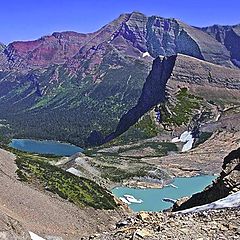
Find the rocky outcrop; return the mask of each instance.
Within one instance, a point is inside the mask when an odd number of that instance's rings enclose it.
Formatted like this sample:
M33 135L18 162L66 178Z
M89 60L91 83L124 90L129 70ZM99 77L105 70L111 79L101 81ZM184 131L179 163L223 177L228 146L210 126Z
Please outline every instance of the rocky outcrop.
M31 238L27 230L16 220L1 212L0 213L0 239L3 240L31 240Z
M222 171L219 177L214 181L212 185L208 186L204 191L193 195L193 196L186 200L187 199L177 201L173 207L173 211L178 211L210 203L223 198L227 196L232 193L240 191L240 147L236 150L232 151L229 155L224 158L224 162L222 167Z
M197 58L203 60L209 61L210 62L227 66L231 66L230 57L229 53L225 47L210 36L204 32L194 27L188 25L180 21L173 18L168 19L156 16L148 17L147 28L147 44L148 50L153 56L162 55L166 56L173 55L179 53Z
M166 84L171 75L175 62L177 56L171 56L169 57L165 57L162 61L160 57L159 57L154 60L151 72L147 78L142 90L142 93L138 101L137 105L128 111L120 120L115 132L111 134L105 138L104 142L107 142L115 138L123 133L129 129L133 125L147 112L153 107L159 103L166 100L166 94L165 92L166 88Z
M204 32L194 27L188 25L179 21L178 21L180 28L180 33L177 39L177 44L182 47L178 49L178 53L180 53L201 59L210 62L217 64L222 65L229 67L233 66L231 63L230 58L230 54L226 48L226 47ZM187 52L186 50L187 47Z
M231 60L236 66L240 67L240 24L233 26L228 26L214 25L209 27L203 28L201 29L206 32L211 36L213 37L227 48L231 55Z
M141 13L135 12L133 12L129 17L128 21L122 24L120 31L115 35L112 43L114 44L115 43L117 38L121 38L121 37L129 41L133 47L137 49L141 52L146 52L147 50L147 42L146 37L147 31L146 27L148 19L148 17Z
M5 49L5 45L0 42L0 52L1 52Z
M234 69L221 66L204 61L200 60L196 58L180 54L178 54L174 68L172 76L169 82L173 80L179 82L209 86L225 88L234 89L240 89L240 81L239 83L240 76L240 72L238 69Z
M222 210L218 210L205 212L185 214L159 213L139 213L125 219L117 224L116 225L116 229L112 231L94 235L84 238L84 240L121 240L130 239L139 240L143 239L148 240L173 239L183 239L187 240L198 239L238 239L240 232L239 228L240 220L240 211L237 209L224 209Z

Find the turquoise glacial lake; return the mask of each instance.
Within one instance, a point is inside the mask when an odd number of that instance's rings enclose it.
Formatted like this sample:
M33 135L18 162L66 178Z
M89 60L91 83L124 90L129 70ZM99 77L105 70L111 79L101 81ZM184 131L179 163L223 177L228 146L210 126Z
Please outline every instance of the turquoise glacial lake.
M164 202L163 199L164 198L178 199L185 196L190 196L195 193L202 191L205 187L212 183L216 176L204 175L200 175L202 176L197 176L189 178L187 177L183 177L175 178L172 184L173 184L178 188L175 188L169 185L161 189L139 189L124 187L117 187L112 190L113 194L118 197L123 197L123 195L132 195L137 199L141 199L144 201L141 203L132 203L128 206L135 212L142 211L159 211L170 208L173 204L169 202Z
M9 145L11 147L20 150L33 153L44 154L52 154L58 156L70 156L78 152L82 152L84 150L83 149L77 146L70 144L66 143L62 143L57 141L43 140L44 141L25 139L13 139Z

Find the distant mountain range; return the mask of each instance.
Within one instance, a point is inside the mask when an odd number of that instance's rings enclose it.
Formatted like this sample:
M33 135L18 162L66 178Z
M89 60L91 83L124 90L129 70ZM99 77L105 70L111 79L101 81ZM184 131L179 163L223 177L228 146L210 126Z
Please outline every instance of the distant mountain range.
M224 26L216 25L204 28L193 27L173 18L164 18L156 16L148 17L138 11L130 14L124 14L94 33L85 34L73 32L57 32L34 41L18 42L10 43L7 47L0 43L0 117L5 126L0 128L0 133L18 137L45 138L69 141L83 146L88 144L89 135L93 132L95 137L106 136L114 131L122 115L135 106L142 92L143 86L152 66L152 61L159 56L167 56L178 55L172 73L168 73L174 81L185 82L192 84L214 86L232 89L239 89L240 69L240 25L230 26Z
M214 63L229 66L236 64L240 59L240 25L230 26L224 26L216 25L204 28L199 28L193 27L173 18L169 19L156 16L147 17L143 14L136 12L129 14L122 14L119 18L108 24L96 32L87 34L72 32L56 32L49 36L45 36L35 41L21 42L19 41L11 43L7 46L2 45L0 48L2 57L1 68L18 69L30 69L35 68L48 67L53 64L62 64L71 65L79 61L81 62L83 57L89 57L97 54L101 56L106 54L106 52L113 48L125 55L136 57L142 56L146 52L155 57L159 55L169 56L179 53L191 56Z

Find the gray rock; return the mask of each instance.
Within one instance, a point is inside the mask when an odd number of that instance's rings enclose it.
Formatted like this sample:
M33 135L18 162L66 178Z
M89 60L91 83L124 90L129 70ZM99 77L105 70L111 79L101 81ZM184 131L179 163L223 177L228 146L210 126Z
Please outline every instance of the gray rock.
M31 240L31 238L27 230L16 220L1 212L0 213L0 239L3 240Z

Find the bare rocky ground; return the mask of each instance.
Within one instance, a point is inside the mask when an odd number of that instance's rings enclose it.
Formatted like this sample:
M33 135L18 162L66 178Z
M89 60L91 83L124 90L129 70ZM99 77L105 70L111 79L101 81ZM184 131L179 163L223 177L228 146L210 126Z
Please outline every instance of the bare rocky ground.
M28 232L17 220L13 219L7 215L1 212L0 215L0 239L3 240L31 240L31 238Z
M177 144L178 151L168 151L167 154L161 149L161 143L166 144L170 143L172 138L178 136L186 130L186 126L177 128L172 132L166 131L162 132L157 136L153 138L132 143L115 145L111 146L111 144L96 148L78 156L63 159L56 164L66 169L73 168L77 169L79 175L89 178L108 188L110 188L120 184L133 187L162 187L170 181L174 177L189 177L201 174L213 174L217 175L221 172L222 159L230 152L238 147L240 143L240 127L239 123L240 115L239 99L240 95L239 91L232 90L226 91L223 99L219 98L218 93L222 94L222 90L211 86L204 90L196 84L187 86L195 93L199 92L204 96L204 91L220 101L226 101L227 98L229 103L219 104L215 105L211 103L211 110L214 117L208 121L201 124L200 131L203 132L213 133L213 135L206 141L187 152L181 153L182 144ZM176 82L171 82L172 91L177 89ZM153 172L157 172L159 174L152 175Z
M226 209L222 210L216 210L205 212L185 214L171 213L142 213L136 214L122 221L115 230L101 235L90 236L90 237L84 239L105 240L123 240L127 239L136 240L140 239L151 240L169 239L188 240L216 240L225 239L227 240L240 239L240 209Z
M15 172L16 168L14 155L4 150L0 149L0 212L20 222L24 228L48 239L52 236L62 237L60 239L73 240L78 239L83 236L108 230L119 219L122 213L119 209L119 213L115 211L109 211L97 210L90 208L81 209L69 202L60 198L53 194L40 191L31 187L28 184L18 181ZM1 227L0 233L4 234L5 230ZM9 240L14 238L6 238ZM15 238L18 239L25 239L23 238Z
M123 185L137 187L161 187L174 177L189 177L201 174L213 174L217 175L220 173L223 159L229 152L239 147L240 141L240 129L236 128L232 131L230 130L231 126L229 127L222 127L221 130L217 130L208 140L189 151L184 153L171 153L166 156L149 156L149 152L155 151L152 147L151 149L142 147L139 150L137 144L133 144L120 146L115 146L101 149L97 153L90 157L82 155L75 158L69 158L67 163L63 161L61 162L65 169L72 167L78 169L80 174L89 177L108 188L121 184ZM111 179L106 179L102 178L104 170L109 171L109 175L113 174L112 169L115 171L131 173L136 177L126 176L126 179L117 182ZM161 179L165 181L153 182L147 180L143 177L138 179L138 169L152 169L149 171L159 171L159 175L153 177ZM156 144L163 142L162 138L151 139ZM238 118L235 116L235 127L238 126ZM164 141L170 141L171 138L165 136ZM129 149L133 148L136 148L131 151L132 156L129 156ZM119 149L123 149L123 153L118 154ZM78 164L79 160L81 163L81 168ZM146 176L149 176L148 171L146 171ZM233 119L230 119L232 123L234 123Z
M145 158L144 160L149 163L153 164L167 170L170 175L179 177L184 176L191 176L199 174L219 174L221 170L222 160L227 154L238 147L240 142L240 131L234 132L224 131L215 133L212 137L202 144L188 152L184 153L166 156L158 158Z

